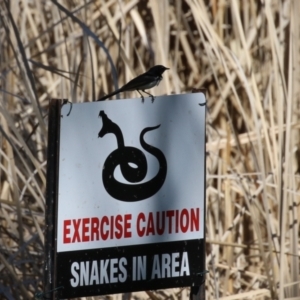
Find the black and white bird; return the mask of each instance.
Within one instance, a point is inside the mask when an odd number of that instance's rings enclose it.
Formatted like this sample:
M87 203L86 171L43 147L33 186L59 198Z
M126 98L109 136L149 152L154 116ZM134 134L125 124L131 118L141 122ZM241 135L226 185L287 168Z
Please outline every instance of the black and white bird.
M104 96L97 100L98 101L102 101L107 99L119 93L127 91L134 91L134 90L138 91L141 96L142 100L143 102L145 97L141 94L140 90L141 91L147 94L152 98L152 103L154 100L154 96L151 94L145 91L145 89L149 89L159 85L160 81L163 79L162 75L165 71L169 69L170 68L165 67L162 65L156 65L148 70L148 71L136 77L127 83L119 89L109 94Z

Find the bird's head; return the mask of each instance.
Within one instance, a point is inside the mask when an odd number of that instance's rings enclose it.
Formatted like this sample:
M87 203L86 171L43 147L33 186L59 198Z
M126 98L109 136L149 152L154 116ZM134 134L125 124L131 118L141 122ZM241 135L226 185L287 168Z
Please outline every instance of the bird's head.
M153 67L148 70L148 74L149 73L160 76L165 72L163 71L170 69L162 65L157 65Z

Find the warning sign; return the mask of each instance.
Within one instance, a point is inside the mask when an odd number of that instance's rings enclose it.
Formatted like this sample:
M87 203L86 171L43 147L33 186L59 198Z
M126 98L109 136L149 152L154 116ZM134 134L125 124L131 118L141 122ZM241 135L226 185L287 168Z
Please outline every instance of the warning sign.
M73 104L70 115L66 116L69 109L66 105L62 109L59 154L59 173L57 235L57 286L63 286L58 292L60 298L78 297L181 286L190 286L199 284L202 280L199 275L204 269L205 170L205 105L204 94L187 94L157 97L154 103L132 99L91 103Z

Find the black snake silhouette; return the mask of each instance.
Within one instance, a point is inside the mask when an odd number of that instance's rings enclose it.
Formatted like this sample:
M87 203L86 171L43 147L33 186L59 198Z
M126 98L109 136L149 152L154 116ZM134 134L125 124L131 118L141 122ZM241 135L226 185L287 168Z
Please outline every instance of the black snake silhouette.
M102 174L103 183L106 190L113 198L127 202L132 202L144 200L154 195L162 186L165 180L167 172L167 161L162 151L148 144L144 140L144 135L149 131L155 130L161 126L149 127L143 129L140 134L140 144L145 150L157 158L159 165L159 170L155 177L148 182L138 183L144 179L147 173L147 161L144 153L140 149L128 146L125 146L122 132L119 126L108 118L104 111L100 111L99 116L102 116L103 125L98 135L101 139L106 134L111 133L115 135L117 140L118 148L109 154L104 164ZM119 164L123 177L129 182L138 184L128 184L117 181L114 177L114 173L115 169ZM137 166L133 168L130 163L131 163Z

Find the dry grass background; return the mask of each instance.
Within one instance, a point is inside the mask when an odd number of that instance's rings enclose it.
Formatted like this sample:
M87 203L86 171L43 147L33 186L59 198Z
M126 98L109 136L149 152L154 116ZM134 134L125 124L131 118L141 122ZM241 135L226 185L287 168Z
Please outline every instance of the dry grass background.
M207 255L206 299L300 299L299 255L300 143L299 123L300 103L300 0L152 0L148 1L128 0L58 1L31 1L2 0L0 4L0 130L0 299L31 299L42 289L45 199L48 99L53 98L67 98L75 102L91 101L114 89L114 80L120 85L155 64L164 64L172 69L165 73L162 84L153 91L155 95L188 92L195 88L206 88L208 100L207 131ZM91 297L88 299L188 299L188 289L152 291L107 297ZM112 76L110 59L115 65L118 75Z

